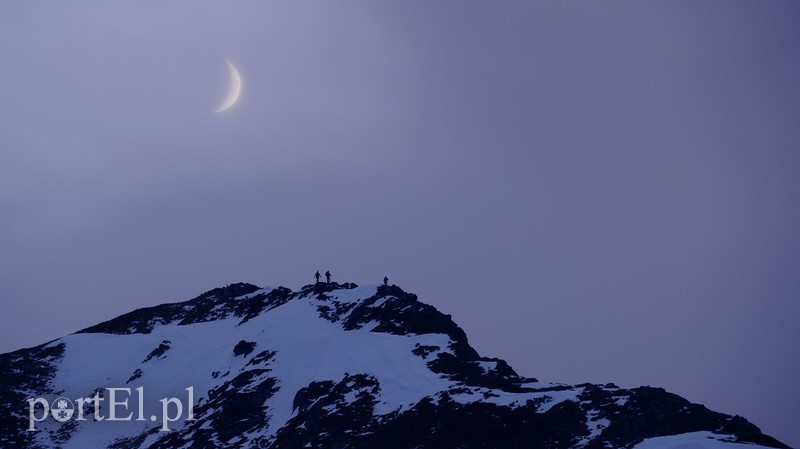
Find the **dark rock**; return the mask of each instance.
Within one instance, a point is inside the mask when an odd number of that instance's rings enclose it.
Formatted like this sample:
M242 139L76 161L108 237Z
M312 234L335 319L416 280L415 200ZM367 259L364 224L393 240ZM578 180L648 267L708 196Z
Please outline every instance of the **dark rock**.
M134 372L127 381L126 384L127 384L139 378L143 375L143 371L140 369L136 369Z
M41 396L52 393L49 383L53 376L58 362L63 358L65 347L63 343L52 345L48 343L36 347L18 350L10 353L0 354L0 402L3 406L3 412L0 418L0 446L4 449L20 449L33 447L33 438L36 432L25 432L28 426L27 399L31 396Z
M164 354L169 350L171 346L171 342L167 340L163 340L158 347L148 354L148 355L142 363L147 362L154 358L163 358Z
M245 356L249 355L253 351L256 346L256 342L249 342L244 340L240 340L235 346L233 350L235 356L243 355Z
M208 291L191 300L180 303L170 303L152 307L138 309L108 321L89 327L77 333L104 333L115 334L150 333L155 326L179 321L183 324L188 324L226 317L230 314L223 311L220 315L216 315L211 312L218 303L232 303L234 298L252 293L260 289L255 285L243 283L238 283Z
M347 375L338 382L329 381L312 383L298 392L294 400L294 407L297 413L278 434L273 448L327 447L357 447L357 435L370 431L373 420L373 408L376 402L375 398L379 391L379 384L373 377L362 374Z

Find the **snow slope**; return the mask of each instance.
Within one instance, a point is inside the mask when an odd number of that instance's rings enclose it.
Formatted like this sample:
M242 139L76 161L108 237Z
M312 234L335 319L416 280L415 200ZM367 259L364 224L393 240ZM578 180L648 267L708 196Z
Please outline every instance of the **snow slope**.
M282 287L262 289L244 283L217 289L186 302L139 310L39 347L0 356L0 399L17 408L0 425L2 447L120 448L289 447L467 447L486 447L487 440L501 447L629 447L637 442L636 449L689 448L707 449L738 448L748 441L747 448L784 447L741 418L718 414L658 389L623 390L611 385L564 385L520 377L503 360L480 357L469 345L463 331L446 316L397 287L343 285L335 284L308 285L296 293ZM103 421L87 420L61 423L51 418L35 424L39 432L14 431L27 421L27 409L18 407L22 398L89 398L99 391L104 395ZM194 420L176 419L164 433L162 398L178 398L188 413L190 388L193 393ZM109 421L108 388L128 388L132 393L117 398L128 402L121 416L133 412L132 420ZM143 402L136 393L137 387L143 389ZM491 426L473 436L482 425Z

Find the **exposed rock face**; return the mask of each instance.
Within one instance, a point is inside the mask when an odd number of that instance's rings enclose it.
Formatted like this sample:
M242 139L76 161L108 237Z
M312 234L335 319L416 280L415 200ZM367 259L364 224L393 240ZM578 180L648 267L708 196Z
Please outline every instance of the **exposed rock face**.
M318 283L295 292L283 287L264 289L243 282L210 291L188 301L141 309L37 347L0 355L0 405L9 412L0 416L0 448L30 448L268 448L464 448L631 448L648 438L684 434L697 448L721 440L752 443L766 447L787 447L742 418L717 413L658 388L621 389L613 385L569 385L545 382L519 375L503 360L481 356L470 346L466 334L446 315L396 286L360 287L354 284ZM55 421L36 411L38 432L29 432L28 399L87 398L96 394L106 400L99 413L107 419L110 407L109 388L130 388L129 403L118 416L133 412L133 420L120 422L93 421L89 404L83 407L89 420ZM167 423L170 430L165 432L161 399L182 399L183 416ZM139 386L146 397L140 398L134 393Z
M234 356L246 356L253 352L256 346L256 342L249 342L245 340L240 340L233 349Z

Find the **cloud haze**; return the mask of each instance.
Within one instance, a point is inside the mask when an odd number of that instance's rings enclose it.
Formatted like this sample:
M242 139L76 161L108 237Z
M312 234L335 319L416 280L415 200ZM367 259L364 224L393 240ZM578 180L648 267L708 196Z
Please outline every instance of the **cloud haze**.
M701 2L585 4L506 2L338 2L144 2L82 2L3 2L0 6L0 281L3 287L0 352L35 345L139 307L186 299L223 284L242 281L296 288L312 280L313 271L331 269L335 280L378 284L384 275L454 317L482 353L507 359L520 373L554 381L659 385L718 411L743 415L780 440L800 447L795 423L800 401L797 316L800 312L800 211L797 207L800 158L800 6L793 2ZM226 93L228 59L240 69L243 89L239 103L226 114L212 114Z

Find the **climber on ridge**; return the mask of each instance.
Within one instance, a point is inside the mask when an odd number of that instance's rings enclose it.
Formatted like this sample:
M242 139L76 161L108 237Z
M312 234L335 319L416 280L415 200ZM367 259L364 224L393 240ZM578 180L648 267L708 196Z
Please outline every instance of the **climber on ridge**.
M320 275L319 271L316 271L315 275L314 275L316 279L316 283L319 283Z
M387 287L388 285L388 278L386 275L383 279L383 283L384 287Z
M326 279L326 283L330 284L331 280L331 273L328 271L326 271L325 274Z

